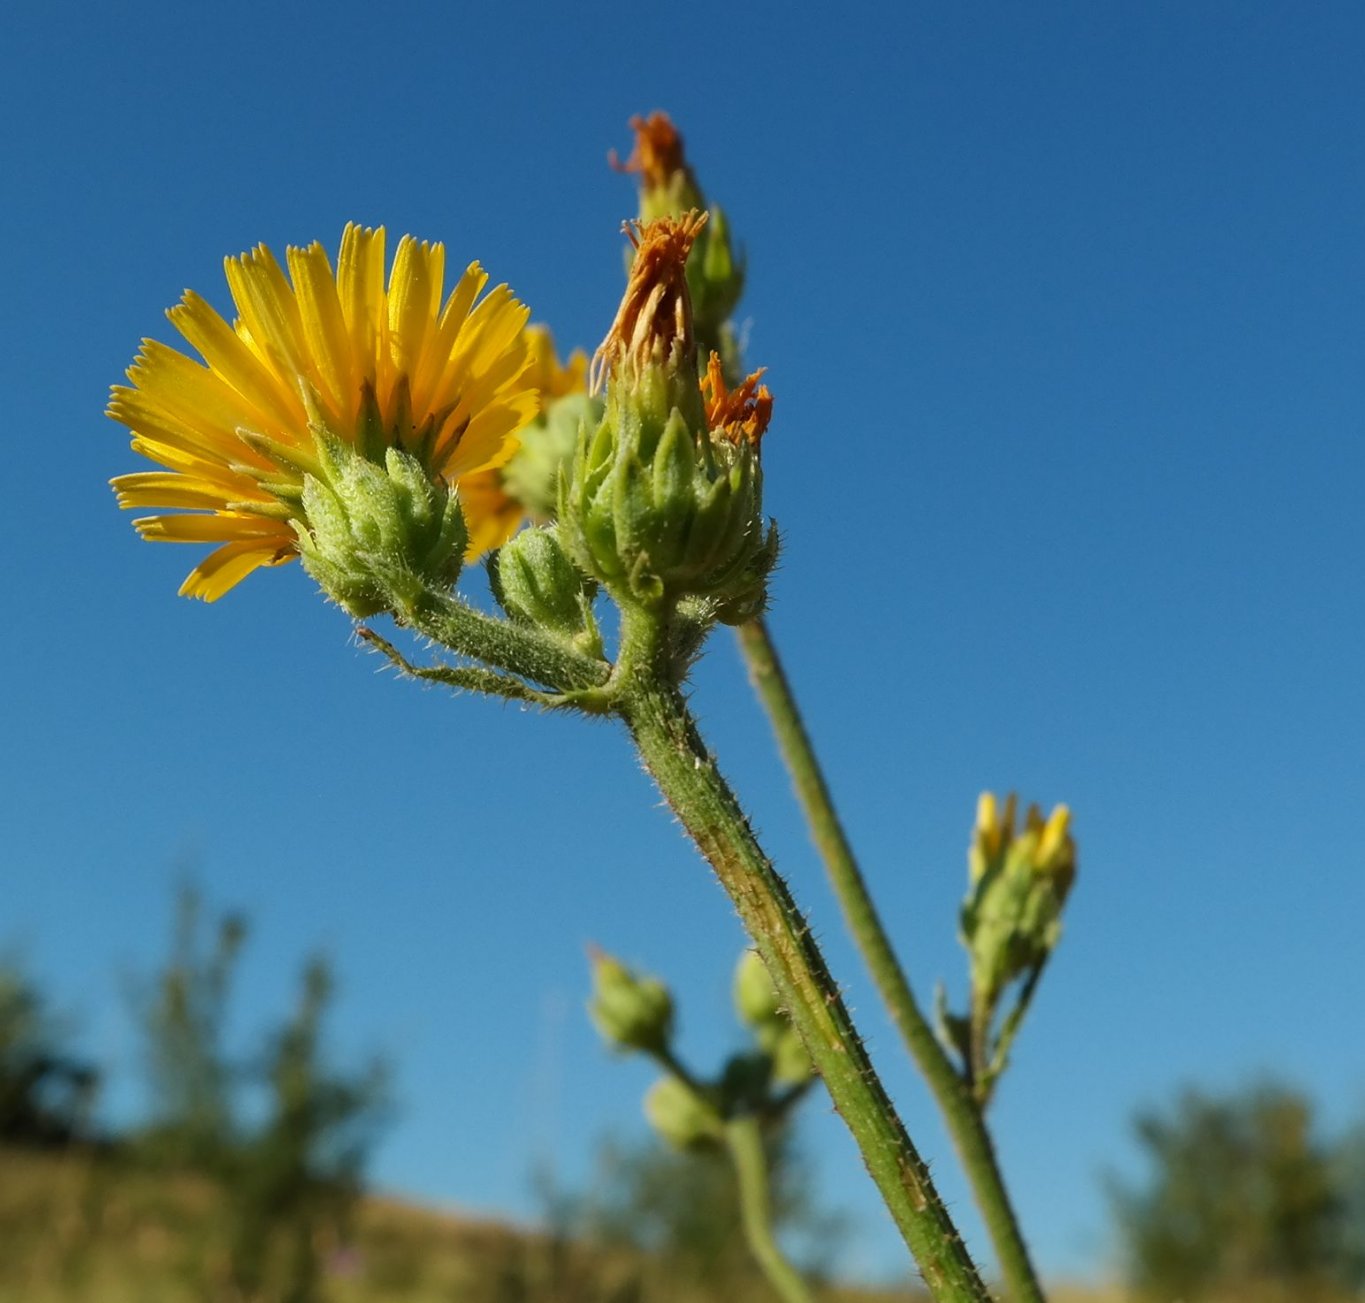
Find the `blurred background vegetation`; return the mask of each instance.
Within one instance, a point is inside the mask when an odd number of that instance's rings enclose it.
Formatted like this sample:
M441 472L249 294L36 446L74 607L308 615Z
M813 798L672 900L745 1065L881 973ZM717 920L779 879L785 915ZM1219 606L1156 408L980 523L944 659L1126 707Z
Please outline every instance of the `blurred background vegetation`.
M466 1300L470 1303L729 1303L770 1297L745 1248L731 1170L715 1153L677 1153L655 1143L603 1143L595 1172L582 1191L537 1178L543 1217L535 1229L461 1219L364 1192L366 1161L390 1111L390 1068L379 1060L339 1067L326 1054L326 1020L336 989L327 959L314 955L301 968L294 1003L239 1056L228 1050L234 982L251 930L239 914L210 915L194 891L184 890L165 961L131 983L148 1089L145 1117L116 1131L100 1120L101 1069L72 1051L72 1022L49 1004L16 958L0 959L0 1303L385 1303ZM1056 1303L1125 1299L1169 1303L1336 1303L1365 1297L1365 1119L1332 1135L1323 1132L1308 1094L1265 1081L1223 1095L1191 1088L1135 1117L1134 1136L1143 1167L1106 1179L1117 1283L1057 1291ZM790 1129L771 1141L777 1221L803 1270L830 1301L914 1299L914 1289L860 1290L829 1279L843 1229L840 1218L820 1206Z

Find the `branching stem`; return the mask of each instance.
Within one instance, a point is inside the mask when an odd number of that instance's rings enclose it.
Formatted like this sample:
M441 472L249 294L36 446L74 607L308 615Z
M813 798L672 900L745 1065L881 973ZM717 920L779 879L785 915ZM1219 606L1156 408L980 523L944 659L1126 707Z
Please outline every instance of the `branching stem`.
M954 1068L923 1014L876 909L838 813L765 621L759 618L738 628L739 641L755 688L769 716L814 841L825 864L847 924L912 1057L928 1083L943 1114L985 1220L1011 1297L1018 1303L1046 1303L1008 1194L986 1123L971 1086Z
M784 882L758 844L743 813L701 739L681 697L660 667L666 657L656 616L625 607L617 671L618 707L654 780L730 896L816 1066L937 1303L988 1303L988 1294L870 1060L808 926Z

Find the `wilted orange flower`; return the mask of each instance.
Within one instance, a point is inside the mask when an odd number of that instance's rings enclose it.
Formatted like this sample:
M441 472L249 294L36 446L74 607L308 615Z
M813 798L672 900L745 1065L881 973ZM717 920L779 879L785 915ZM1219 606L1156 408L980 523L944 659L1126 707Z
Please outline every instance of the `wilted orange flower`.
M667 114L657 110L646 117L635 115L628 123L637 135L632 155L622 164L613 149L610 156L610 163L620 171L640 174L642 183L647 189L666 188L678 173L685 173L691 179L684 152L683 139Z
M622 227L635 250L627 287L613 324L594 356L589 378L592 392L599 391L608 372L624 364L635 370L666 360L677 346L686 355L695 353L690 292L686 280L687 259L695 239L706 223L708 214L693 210L679 217L661 217L647 223L629 221Z
M710 356L706 372L700 381L710 430L721 432L734 443L746 441L757 449L770 421L774 399L767 387L758 385L766 369L761 369L753 373L734 391L727 390L720 356L714 350Z

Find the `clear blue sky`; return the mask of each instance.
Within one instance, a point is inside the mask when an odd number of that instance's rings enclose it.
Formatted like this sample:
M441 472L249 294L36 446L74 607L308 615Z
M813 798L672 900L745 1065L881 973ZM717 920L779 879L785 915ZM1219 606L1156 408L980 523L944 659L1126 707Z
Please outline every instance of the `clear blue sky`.
M5 469L1 926L115 1069L111 1108L136 1106L136 1050L119 977L162 952L177 869L190 860L213 901L246 907L258 921L241 992L243 1029L281 1008L304 952L324 944L341 969L338 1050L387 1050L398 1063L401 1113L376 1159L382 1184L470 1207L527 1214L535 1159L579 1180L603 1131L636 1128L646 1069L609 1060L580 1013L591 939L676 983L690 1052L710 1064L730 1042L727 977L742 940L737 922L612 730L423 691L378 673L297 567L258 574L213 608L175 598L193 549L140 544L104 482L138 466L101 406L144 335L169 336L162 312L189 285L224 304L221 258L257 243L335 242L348 218L447 241L453 262L478 257L568 343L595 344L614 313L632 186L604 163L632 113L667 107L750 252L750 352L778 399L767 451L769 502L787 540L772 618L870 875L920 988L963 973L953 931L975 794L988 786L1073 805L1083 862L1065 942L1026 1030L994 1120L1027 1227L1048 1270L1098 1270L1107 1252L1098 1172L1130 1160L1130 1112L1190 1079L1223 1086L1268 1069L1310 1087L1339 1121L1365 1096L1359 1024L1365 750L1360 488L1365 479L1365 15L1357 4L601 5L362 5L36 6L9 18L3 70ZM855 964L729 640L719 636L698 677L695 705L773 852L811 911L904 1113L979 1248L983 1241L930 1106ZM828 1197L863 1219L849 1263L876 1272L900 1262L891 1231L836 1120L816 1104L805 1121Z

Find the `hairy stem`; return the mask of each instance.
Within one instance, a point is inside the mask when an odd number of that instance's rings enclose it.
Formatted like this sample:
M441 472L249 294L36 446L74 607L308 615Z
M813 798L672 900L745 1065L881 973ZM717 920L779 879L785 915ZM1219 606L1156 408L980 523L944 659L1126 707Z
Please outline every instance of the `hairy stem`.
M1044 1296L1006 1189L988 1128L971 1088L952 1065L921 1010L876 909L840 819L765 621L760 618L742 625L737 631L753 684L767 712L817 848L825 864L847 924L907 1048L928 1083L943 1114L988 1229L1010 1295L1018 1303L1044 1303Z
M725 1128L725 1140L738 1185L743 1226L749 1249L775 1291L785 1303L813 1303L813 1296L802 1277L783 1253L774 1236L768 1161L759 1121L753 1114L730 1119Z
M561 692L597 688L605 682L611 669L605 662L583 655L535 628L491 617L470 607L453 594L428 590L413 602L395 608L394 615L403 623L451 650Z
M618 706L646 764L663 794L729 894L835 1104L862 1152L863 1159L937 1303L987 1303L989 1296L869 1058L809 928L784 882L756 841L747 820L702 741L678 691L664 676L656 623L629 608L623 614Z

